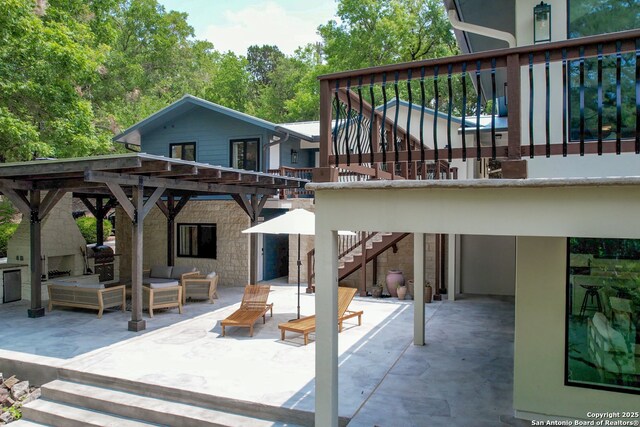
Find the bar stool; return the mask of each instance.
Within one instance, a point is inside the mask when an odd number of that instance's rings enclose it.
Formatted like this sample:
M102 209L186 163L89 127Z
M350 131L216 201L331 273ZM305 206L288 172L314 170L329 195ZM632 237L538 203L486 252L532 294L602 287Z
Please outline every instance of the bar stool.
M581 306L580 313L581 318L585 313L587 309L595 309L597 306L597 311L601 313L602 309L601 300L598 291L598 289L602 286L598 285L579 285L586 290ZM594 297L595 299L596 305L594 305Z

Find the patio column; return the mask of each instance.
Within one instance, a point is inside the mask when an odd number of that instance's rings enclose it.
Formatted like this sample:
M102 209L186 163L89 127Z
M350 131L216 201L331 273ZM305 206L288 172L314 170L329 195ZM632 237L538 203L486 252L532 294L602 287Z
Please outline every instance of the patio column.
M425 344L425 308L424 289L425 279L424 275L425 241L425 233L414 233L414 345L420 346Z
M40 208L41 196L39 190L32 190L30 196L30 261L31 305L28 311L28 317L33 318L41 317L45 315L45 311L42 305L41 286L42 265L41 254L41 227Z
M459 288L459 271L460 249L460 235L448 234L448 241L447 267L448 299L453 302L455 299L456 292Z
M337 232L321 228L318 216L316 216L316 298L315 302L316 316L316 380L315 425L319 426L338 427L338 326L337 322L338 256L338 237Z
M132 187L132 202L134 209L134 215L132 219L132 269L131 273L132 287L132 312L131 319L128 323L128 330L137 332L146 329L146 323L142 318L142 290L142 279L143 273L142 269L143 245L143 228L144 218L143 213L144 207L143 203L144 189L142 183L137 186Z
M131 186L131 201L127 196L122 188L117 182L107 181L105 183L122 207L132 221L132 238L131 243L132 257L131 261L132 309L131 319L128 323L128 330L136 332L146 329L146 323L142 318L142 282L143 242L143 227L144 219L162 195L166 187L157 187L144 203L144 186L142 177L138 177L138 183Z

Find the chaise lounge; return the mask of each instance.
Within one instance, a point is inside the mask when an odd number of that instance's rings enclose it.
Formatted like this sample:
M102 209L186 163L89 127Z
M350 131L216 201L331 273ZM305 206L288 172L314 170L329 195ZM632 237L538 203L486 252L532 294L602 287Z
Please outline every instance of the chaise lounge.
M222 336L225 337L225 329L227 326L246 327L250 328L250 336L253 337L253 328L256 321L261 317L263 318L263 323L266 323L266 314L269 310L272 318L273 314L273 303L267 303L268 296L270 291L270 285L246 285L242 301L239 309L223 320L221 322L222 332Z
M342 325L344 320L356 317L358 318L358 326L361 326L361 317L364 311L350 311L348 308L357 291L355 288L339 287L338 290L338 331L342 333ZM306 317L277 325L281 332L281 340L285 341L285 332L288 331L303 334L304 340L304 345L308 345L308 334L315 332L316 326L316 315Z

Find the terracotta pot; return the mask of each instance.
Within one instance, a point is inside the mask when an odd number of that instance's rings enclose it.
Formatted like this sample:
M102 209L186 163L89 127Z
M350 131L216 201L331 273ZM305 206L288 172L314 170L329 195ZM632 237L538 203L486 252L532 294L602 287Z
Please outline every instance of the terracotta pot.
M407 287L405 286L398 286L396 292L397 290L397 295L399 300L404 300L407 293Z
M414 291L414 281L412 280L407 280L407 295L408 295L410 299L414 299L415 294Z
M424 296L425 298L425 303L431 303L432 301L432 288L430 285L426 285L425 288Z
M397 286L404 286L405 280L402 271L398 270L389 270L386 277L386 283L387 289L389 293L392 297L397 297Z

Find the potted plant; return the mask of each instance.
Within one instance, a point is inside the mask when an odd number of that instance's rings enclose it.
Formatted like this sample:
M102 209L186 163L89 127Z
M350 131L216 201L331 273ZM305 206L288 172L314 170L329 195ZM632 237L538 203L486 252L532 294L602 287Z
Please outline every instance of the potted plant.
M397 297L397 290L396 292L398 286L404 286L405 280L402 271L398 270L389 270L386 276L386 284L388 293L393 297Z
M431 303L432 301L432 296L433 290L431 285L429 281L428 280L425 286L425 291L424 295L425 299L425 303Z
M375 298L381 298L382 296L383 289L382 285L376 284L372 286L371 291L371 296Z
M404 300L407 293L407 286L403 285L405 284L400 284L397 288L396 290L398 299L400 300Z

